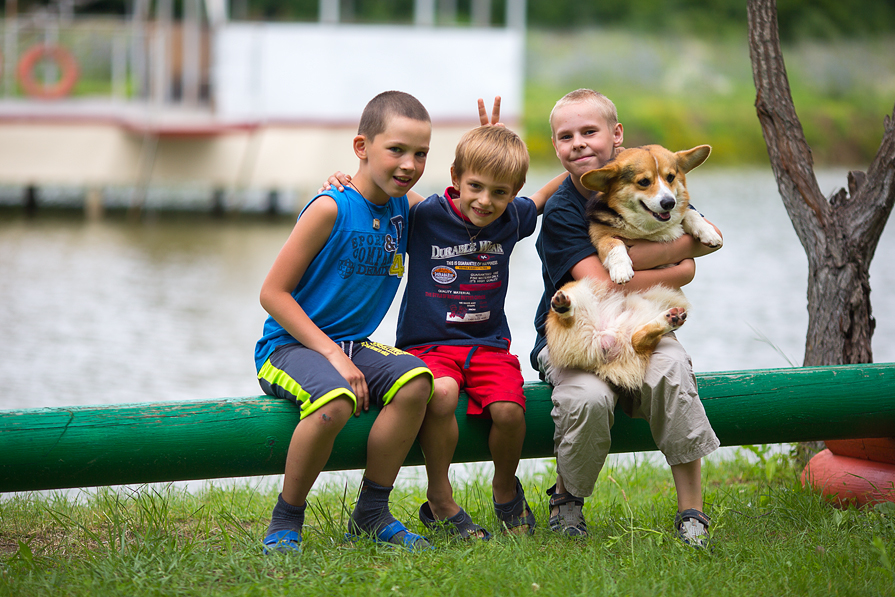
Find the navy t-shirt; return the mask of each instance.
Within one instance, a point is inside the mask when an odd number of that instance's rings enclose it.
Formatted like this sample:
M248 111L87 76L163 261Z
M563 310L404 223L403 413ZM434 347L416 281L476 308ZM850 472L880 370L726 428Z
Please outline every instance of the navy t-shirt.
M463 219L450 200L453 189L449 188L444 195L433 195L413 207L410 211L407 285L402 299L397 329L396 346L403 349L430 344L473 346L479 345L507 348L511 336L504 309L508 284L510 255L516 243L534 232L537 221L537 208L531 199L518 197L509 203L503 215L482 229Z

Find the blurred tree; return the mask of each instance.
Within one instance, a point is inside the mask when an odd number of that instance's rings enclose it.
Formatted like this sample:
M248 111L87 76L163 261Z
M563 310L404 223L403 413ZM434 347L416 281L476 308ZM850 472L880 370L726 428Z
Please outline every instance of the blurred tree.
M883 137L877 154L866 172L853 171L848 174L848 190L842 189L828 199L823 196L814 175L812 155L795 110L780 46L776 0L748 0L748 15L750 53L757 97L755 104L781 197L807 255L809 264L808 289L809 318L804 365L813 366L872 362L871 340L874 328L870 298L869 267L882 232L895 202L895 111L883 118Z

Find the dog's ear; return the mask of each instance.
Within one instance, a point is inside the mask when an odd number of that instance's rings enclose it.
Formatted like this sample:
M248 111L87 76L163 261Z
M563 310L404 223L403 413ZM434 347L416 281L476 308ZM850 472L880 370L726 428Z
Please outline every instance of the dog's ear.
M676 152L676 156L678 168L684 172L688 172L702 164L709 156L712 148L708 145L701 145L688 150Z
M582 175L581 182L584 187L594 191L603 192L607 192L612 180L617 177L617 169L611 164L602 168L589 171Z

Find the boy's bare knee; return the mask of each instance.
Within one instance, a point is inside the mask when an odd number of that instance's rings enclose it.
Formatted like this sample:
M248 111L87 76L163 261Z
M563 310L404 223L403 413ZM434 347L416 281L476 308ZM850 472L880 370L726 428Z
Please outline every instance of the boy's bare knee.
M337 397L308 415L302 421L309 421L321 428L331 428L333 432L337 432L343 428L352 415L354 410L354 403L346 397Z
M420 404L424 407L429 401L429 399L432 394L432 379L427 375L421 374L406 382L394 396L393 401L399 401L403 403L416 403Z
M489 405L489 412L494 424L504 427L519 427L525 424L524 410L520 404L512 402L496 402Z
M457 383L453 378L446 377L435 378L433 397L429 402L427 409L427 416L444 417L453 416L456 410L459 399L459 387Z
M327 418L323 420L332 420L344 424L352 417L355 407L354 402L347 397L339 397L334 399L316 411Z

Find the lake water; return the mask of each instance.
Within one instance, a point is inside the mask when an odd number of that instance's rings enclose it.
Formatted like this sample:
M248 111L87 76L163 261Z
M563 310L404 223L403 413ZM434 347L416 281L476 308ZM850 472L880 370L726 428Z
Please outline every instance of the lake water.
M8 209L0 212L0 409L13 409L260 395L251 355L265 316L257 300L261 283L293 224L287 219L269 220L259 217L213 218L200 212L147 218L137 224L114 216L90 223L77 210L65 216L40 212L29 220ZM724 232L725 248L698 260L696 280L684 289L693 305L687 324L678 333L698 372L783 367L802 364L807 323L806 298L807 260L780 199L770 170L697 170L688 177L692 202ZM513 256L508 307L514 350L520 358L526 380L538 379L527 360L534 339L533 314L541 293L540 266L532 238L521 243ZM871 266L872 306L877 325L872 348L875 362L895 362L895 267L895 231L888 225ZM825 195L845 184L845 171L827 171L818 176ZM373 339L393 343L398 300Z

